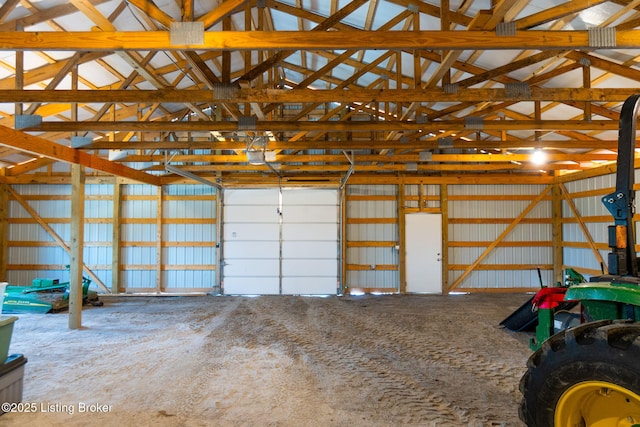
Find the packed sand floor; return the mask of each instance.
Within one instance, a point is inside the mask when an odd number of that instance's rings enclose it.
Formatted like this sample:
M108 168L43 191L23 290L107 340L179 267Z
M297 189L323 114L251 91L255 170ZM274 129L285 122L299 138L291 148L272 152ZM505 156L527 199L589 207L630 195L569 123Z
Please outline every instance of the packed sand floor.
M272 296L254 297L104 297L104 307L87 307L82 315L83 330L69 330L67 313L41 315L21 313L15 325L9 353L22 353L28 359L24 374L22 407L0 416L0 425L7 426L374 426L523 426L517 415L520 398L518 383L530 353L526 337L498 327L499 323L531 296L524 294L475 294L450 296L415 295L319 297Z

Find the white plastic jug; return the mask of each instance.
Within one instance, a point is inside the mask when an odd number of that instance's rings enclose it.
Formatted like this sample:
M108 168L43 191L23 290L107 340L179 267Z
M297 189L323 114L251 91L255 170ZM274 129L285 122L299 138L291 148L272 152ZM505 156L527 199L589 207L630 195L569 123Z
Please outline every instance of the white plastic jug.
M8 284L7 282L0 282L0 316L2 313L3 303L4 299L5 291Z

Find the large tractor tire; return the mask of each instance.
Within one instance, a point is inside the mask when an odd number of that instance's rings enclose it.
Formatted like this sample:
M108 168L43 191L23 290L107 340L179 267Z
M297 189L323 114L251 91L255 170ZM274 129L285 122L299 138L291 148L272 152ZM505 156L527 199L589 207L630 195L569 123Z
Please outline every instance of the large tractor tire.
M530 427L566 427L570 426L601 427L625 427L640 426L640 323L634 323L607 320L584 324L561 332L551 337L528 360L526 372L520 382L520 390L523 395L519 417Z

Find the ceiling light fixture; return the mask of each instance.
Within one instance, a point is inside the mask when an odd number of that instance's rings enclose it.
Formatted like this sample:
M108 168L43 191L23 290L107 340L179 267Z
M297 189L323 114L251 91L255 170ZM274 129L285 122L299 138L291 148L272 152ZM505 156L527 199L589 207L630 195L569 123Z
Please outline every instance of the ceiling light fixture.
M252 165L265 165L265 151L268 141L266 136L255 136L253 137L248 137L247 142L246 155L248 163Z
M542 165L546 163L547 159L547 157L545 153L542 149L536 149L533 153L531 157L531 160L533 164L538 165Z
M264 152L260 150L247 150L246 154L248 163L252 165L264 165L265 163Z

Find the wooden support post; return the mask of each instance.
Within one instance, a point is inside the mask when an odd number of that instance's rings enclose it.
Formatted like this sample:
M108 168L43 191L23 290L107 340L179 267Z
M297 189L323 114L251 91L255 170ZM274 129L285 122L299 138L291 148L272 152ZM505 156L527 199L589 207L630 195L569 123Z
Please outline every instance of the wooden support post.
M398 228L398 241L399 247L398 260L399 282L399 293L406 293L406 252L405 243L406 245L405 236L405 185L403 181L398 185L397 192L397 206Z
M346 195L347 191L347 185L340 191L340 228L340 250L341 256L340 262L341 282L339 291L343 294L345 290L345 286L348 286L347 281L347 225L347 205L346 207L347 199Z
M20 50L15 52L15 78L14 85L15 89L20 90L24 89L24 52ZM19 115L23 114L23 103L15 103L15 109L14 114ZM24 31L21 25L16 25L16 31Z
M583 88L591 88L591 67L586 65L582 67L583 75ZM583 119L587 121L592 119L592 104L588 101L584 101L584 110Z
M0 281L7 281L7 262L9 234L8 217L9 219L8 193L6 189L7 184L0 184ZM0 169L0 176L4 175L4 169Z
M157 208L156 227L157 231L156 236L156 255L157 259L156 266L156 291L159 293L163 291L162 269L163 263L162 251L163 231L163 187L159 186L157 189Z
M403 88L403 84L402 82L403 78L402 71L402 52L397 52L396 55L396 88ZM396 102L396 113L398 117L402 117L403 113L403 102Z
M562 191L560 185L556 183L553 185L552 194L552 243L553 269L554 283L558 282L563 283L564 280L563 275L563 225L562 220L563 216L562 209Z
M120 292L119 280L120 268L121 236L121 195L122 189L121 184L117 179L113 186L113 191L112 226L112 278L111 289L112 293L116 294Z
M72 178L71 213L71 241L70 248L71 252L70 269L69 310L69 319L68 324L70 329L79 329L82 325L81 320L82 314L83 292L82 288L83 284L83 258L84 236L84 214L85 192L85 178L84 167L73 163L71 166Z
M215 238L216 256L215 260L216 266L216 284L219 294L223 294L224 290L222 284L224 265L223 239L222 237L224 217L223 218L224 192L220 189L216 189L216 233Z
M440 210L442 217L442 250L441 254L442 268L442 285L443 293L446 294L450 291L449 282L448 247L449 238L448 236L449 226L448 195L448 184L441 184L440 189Z
M222 62L221 77L223 83L231 83L231 51L226 50L221 53L222 58ZM227 16L222 21L223 31L230 31L232 28L232 23L231 18ZM248 115L247 111L245 111L245 115Z

